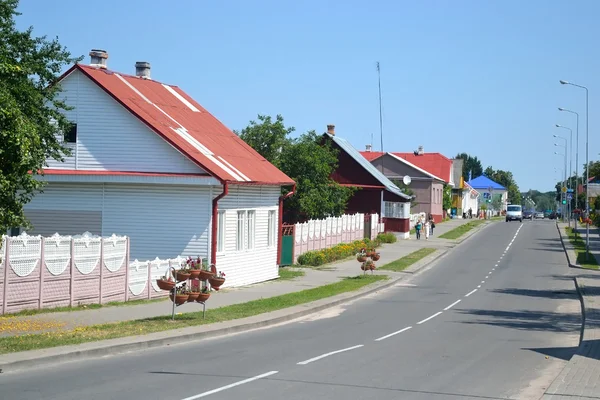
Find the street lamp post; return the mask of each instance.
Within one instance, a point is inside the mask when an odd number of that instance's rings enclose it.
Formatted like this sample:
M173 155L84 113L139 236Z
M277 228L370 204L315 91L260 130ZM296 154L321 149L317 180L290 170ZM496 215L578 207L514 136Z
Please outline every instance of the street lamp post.
M564 146L554 142L554 146L560 147L564 147L565 151L563 154L557 152L553 153L564 157L564 173L563 188L561 188L561 193L563 193L563 198L565 207L563 207L563 213L562 211L563 218L563 222L566 222L568 220L568 206L566 206L567 194L562 189L567 187L567 149L568 151L567 139L561 136L557 135L552 135L556 138L564 140L565 142ZM565 209L566 207L567 211L565 213ZM564 215L567 214L567 217Z
M575 153L576 161L575 159L576 164L575 179L575 189L574 191L576 208L578 208L578 181L579 177L578 175L579 157L578 159L579 153L579 113L560 107L557 109L562 112L566 112L571 113L576 115L576 144ZM578 218L575 218L575 229L577 229L577 222Z
M555 127L569 130L570 134L570 142L568 152L569 167L568 178L566 188L571 189L572 166L572 162L573 140L572 129L555 123ZM572 201L569 198L569 194L567 194L567 199L568 203L567 207L569 228L571 224L572 204L571 206ZM567 149L564 150L567 152Z
M571 85L580 88L585 89L586 93L586 182L585 216L588 217L589 209L589 92L587 87L568 82L569 81L560 80L560 83L564 85ZM586 261L590 260L589 259L589 224L586 223Z
M558 168L554 168L555 173L558 173L559 179L559 181L562 175L563 177L563 170ZM561 209L562 207L562 202L564 194L561 189L560 191L560 199ZM556 208L556 212L558 212L558 205ZM556 180L556 176L555 174L555 178ZM558 202L559 201L555 202L558 203Z

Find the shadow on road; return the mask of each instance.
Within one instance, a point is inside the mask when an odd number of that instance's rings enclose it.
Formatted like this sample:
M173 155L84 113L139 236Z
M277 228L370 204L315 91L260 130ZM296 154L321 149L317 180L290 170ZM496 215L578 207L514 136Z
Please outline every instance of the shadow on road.
M510 311L471 309L469 310L459 310L462 314L488 318L485 319L481 318L476 320L462 321L459 323L470 324L483 324L493 326L522 330L533 331L540 331L564 333L579 333L581 325L581 319L579 313L573 314L524 310Z
M564 290L566 289L558 290L545 289L541 290L532 289L516 288L505 288L503 289L495 289L487 290L490 292L504 294L508 294L541 298L559 299L570 298L576 298L577 294L576 290Z
M579 348L576 346L573 347L561 347L539 348L522 348L522 350L528 350L536 352L552 358L561 359L567 361L569 361Z

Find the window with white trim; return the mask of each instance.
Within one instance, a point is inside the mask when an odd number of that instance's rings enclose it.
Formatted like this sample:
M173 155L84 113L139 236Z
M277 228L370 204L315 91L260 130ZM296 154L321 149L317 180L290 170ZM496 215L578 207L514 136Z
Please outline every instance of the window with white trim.
M224 251L225 235L225 226L226 228L225 219L225 211L223 210L219 210L218 212L217 229L217 252L219 253L223 253Z
M244 240L245 234L244 236L245 230L245 223L246 211L238 211L237 216L237 221L236 244L236 249L239 251L244 250L245 246Z
M256 212L253 210L249 210L247 213L247 219L246 223L247 229L247 249L253 249L255 245L255 220L256 220L255 216Z
M274 210L269 210L268 215L268 247L272 247L275 246L275 241L277 229L276 215L276 211Z

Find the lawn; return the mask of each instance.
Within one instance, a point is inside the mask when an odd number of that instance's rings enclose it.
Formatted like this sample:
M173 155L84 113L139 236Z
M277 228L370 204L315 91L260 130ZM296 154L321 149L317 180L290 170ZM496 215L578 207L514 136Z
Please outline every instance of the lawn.
M292 270L287 267L280 267L279 270L279 280L291 280L295 278L300 277L305 275L305 271Z
M466 233L478 226L486 222L485 220L475 220L459 226L439 236L440 238L447 239L458 239Z
M586 260L586 248L585 241L577 232L573 231L571 227L566 227L565 229L569 238L570 243L573 245L576 256L576 264L584 268L597 270L599 267L598 262L595 257L592 253L589 254L589 258L590 259Z
M170 315L146 319L82 327L67 331L4 337L0 337L0 354L67 345L72 345L96 341L151 333L194 326L203 325L249 317L299 305L344 293L358 290L370 284L389 279L383 275L360 275L355 277L348 277L339 282L283 295L207 310L205 319L202 318L202 312L186 313L178 315L173 322Z
M38 309L29 309L20 311L16 313L8 314L6 316L16 317L21 316L27 316L39 314L78 311L111 307L117 307L130 306L160 302L168 300L168 296L163 298L132 300L125 302L119 302L115 301L102 304L91 304L79 305L71 307L67 306L63 307L46 308Z
M383 270L387 270L395 272L400 272L404 270L420 260L436 251L436 249L432 248L422 248L418 250L411 253L406 256L402 257L383 266L377 269Z

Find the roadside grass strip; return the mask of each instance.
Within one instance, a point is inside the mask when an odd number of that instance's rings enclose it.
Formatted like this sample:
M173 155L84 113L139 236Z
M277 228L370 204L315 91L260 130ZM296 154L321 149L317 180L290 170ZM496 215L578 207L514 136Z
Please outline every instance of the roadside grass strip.
M202 318L202 312L178 314L173 322L170 315L151 318L114 323L80 327L67 331L49 332L38 334L29 334L16 336L0 337L0 354L47 348L66 345L71 345L150 333L239 319L283 309L311 302L344 293L358 290L370 284L389 279L386 275L361 275L353 277L347 277L338 282L314 288L258 300L207 310L205 319ZM171 310L166 306L165 313Z
M291 280L305 275L305 271L296 270L292 270L286 267L283 267L279 268L279 281L284 280Z
M576 256L576 264L582 268L598 270L599 266L598 261L593 254L590 252L588 261L586 258L586 247L585 240L580 236L578 232L574 231L569 227L565 228L567 234L569 238L570 243L573 245Z
M447 239L458 239L466 233L478 226L486 222L486 220L474 220L476 221L471 221L467 223L457 227L439 236L440 238Z
M420 260L436 251L436 248L422 248L407 255L376 269L383 270L387 270L395 272L400 272L404 270Z

